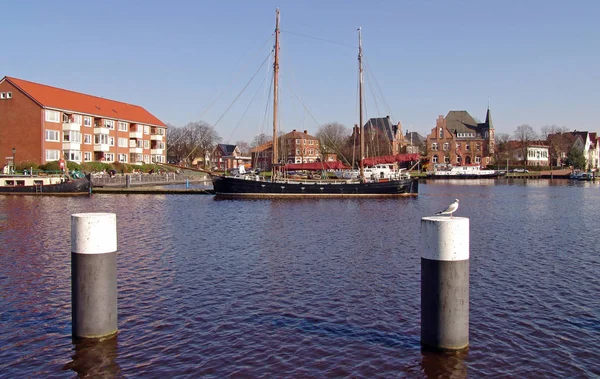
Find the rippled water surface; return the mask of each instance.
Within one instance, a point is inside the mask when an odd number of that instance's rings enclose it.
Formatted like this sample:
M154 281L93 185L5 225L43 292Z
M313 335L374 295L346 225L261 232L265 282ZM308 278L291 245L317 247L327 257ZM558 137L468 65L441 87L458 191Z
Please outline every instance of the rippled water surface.
M0 377L254 377L594 377L600 375L600 183L570 183L566 181L462 182L423 182L418 198L371 200L217 201L212 196L96 195L90 198L20 197L0 196ZM471 218L470 350L459 354L424 353L420 348L420 219L448 205L455 198L462 200L457 215ZM71 338L70 251L70 214L82 212L115 212L118 221L119 337L102 343L74 344Z

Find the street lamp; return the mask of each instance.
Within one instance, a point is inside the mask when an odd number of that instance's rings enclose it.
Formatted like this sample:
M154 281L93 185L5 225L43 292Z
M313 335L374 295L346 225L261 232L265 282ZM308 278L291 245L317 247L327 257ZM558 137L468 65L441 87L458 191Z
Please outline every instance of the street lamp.
M13 147L12 149L13 161L12 167L13 169L13 173L15 173L16 164L15 157L16 152L16 148Z

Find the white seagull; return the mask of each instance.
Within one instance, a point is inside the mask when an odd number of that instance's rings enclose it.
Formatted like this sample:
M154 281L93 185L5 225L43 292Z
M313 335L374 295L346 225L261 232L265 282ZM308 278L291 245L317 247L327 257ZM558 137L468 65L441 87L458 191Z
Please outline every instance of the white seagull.
M456 211L458 208L459 204L459 200L458 199L454 199L456 200L452 203L444 210L436 213L436 215L444 215L449 214L452 219L452 213Z

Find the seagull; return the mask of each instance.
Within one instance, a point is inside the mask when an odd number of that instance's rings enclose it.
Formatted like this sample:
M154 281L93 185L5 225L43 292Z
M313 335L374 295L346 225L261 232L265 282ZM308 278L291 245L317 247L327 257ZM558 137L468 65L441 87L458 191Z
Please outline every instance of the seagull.
M435 215L444 215L449 214L452 219L452 213L456 211L458 208L459 204L459 200L458 199L454 199L456 200L452 203L444 210L436 213Z

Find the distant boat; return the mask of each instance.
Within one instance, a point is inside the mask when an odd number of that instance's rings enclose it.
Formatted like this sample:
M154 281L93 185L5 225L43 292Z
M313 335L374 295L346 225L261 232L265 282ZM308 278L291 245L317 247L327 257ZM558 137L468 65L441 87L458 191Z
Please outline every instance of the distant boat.
M29 195L33 194L42 195L72 195L89 194L91 183L89 176L72 179L64 175L0 175L0 195Z
M433 171L429 171L425 174L427 178L436 179L481 179L490 178L492 179L504 176L506 173L502 171L486 169L482 169L479 165L474 165L454 166L450 164L434 164Z
M366 175L364 164L364 155L362 95L363 88L362 47L361 32L359 28L359 101L360 105L359 118L361 145L361 152L360 169L356 178L352 176L338 180L325 179L314 181L286 178L284 170L285 166L279 163L277 138L278 106L279 38L279 9L276 10L276 20L274 58L273 107L273 175L269 181L256 174L231 176L223 175L211 175L216 196L223 198L300 197L314 197L318 198L331 197L378 197L412 195L418 195L418 180L404 172L395 176L389 175Z

